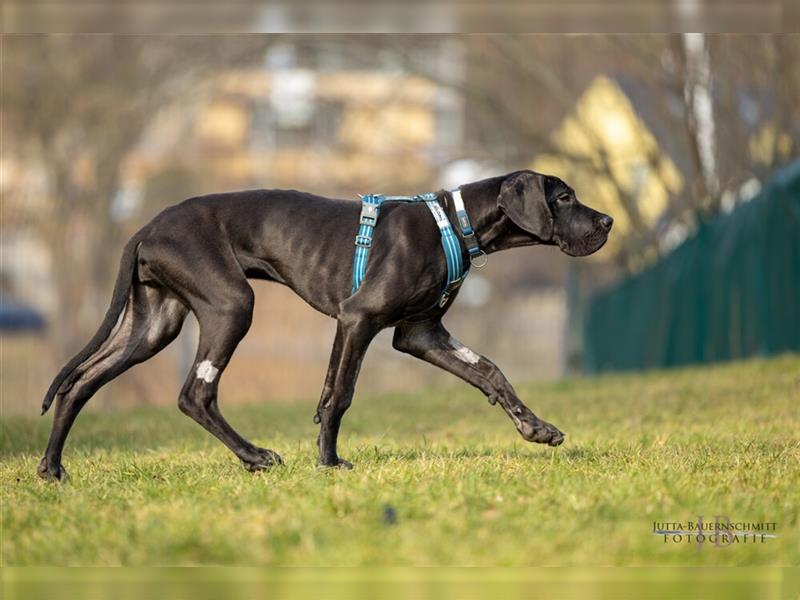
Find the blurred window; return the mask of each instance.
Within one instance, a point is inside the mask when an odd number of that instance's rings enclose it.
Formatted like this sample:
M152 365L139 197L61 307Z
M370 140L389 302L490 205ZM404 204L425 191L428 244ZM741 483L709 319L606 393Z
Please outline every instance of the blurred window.
M285 113L281 115L270 101L255 101L252 106L252 115L251 146L257 149L273 150L314 145L333 146L337 141L337 134L343 110L341 102L329 101L315 101L311 113L296 114L289 116Z

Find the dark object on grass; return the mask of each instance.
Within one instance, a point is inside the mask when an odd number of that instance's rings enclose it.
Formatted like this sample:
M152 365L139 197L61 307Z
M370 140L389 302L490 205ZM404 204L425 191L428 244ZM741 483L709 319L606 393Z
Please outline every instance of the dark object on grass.
M388 504L384 506L384 514L383 518L384 522L388 525L395 525L397 522L397 516L396 509L392 506Z

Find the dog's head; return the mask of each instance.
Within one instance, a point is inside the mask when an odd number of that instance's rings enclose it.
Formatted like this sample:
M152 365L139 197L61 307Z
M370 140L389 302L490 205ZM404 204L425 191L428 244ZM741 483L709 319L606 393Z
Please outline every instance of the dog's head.
M557 177L540 174L532 171L522 171L508 176L502 184L498 199L498 205L514 224L536 238L543 244L558 245L562 251L571 256L585 256L593 253L602 247L607 240L613 221L611 217L582 204L578 200L574 190Z

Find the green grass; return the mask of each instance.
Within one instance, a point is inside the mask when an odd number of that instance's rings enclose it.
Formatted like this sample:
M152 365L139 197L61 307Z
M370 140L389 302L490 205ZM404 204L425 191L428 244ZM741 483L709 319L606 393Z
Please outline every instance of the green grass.
M535 412L567 432L566 444L555 449L525 443L502 412L466 386L411 395L357 396L343 424L339 453L355 463L354 471L317 469L313 405L242 405L226 411L231 423L256 443L279 451L287 465L261 474L249 474L225 448L175 408L146 408L124 412L87 412L78 419L63 458L72 480L63 485L45 483L34 473L52 418L5 418L0 427L0 483L2 487L2 560L5 565L443 565L800 565L798 506L800 495L800 357L790 357L638 375L615 376L518 386L521 395ZM765 543L717 547L667 543L652 533L653 521L681 521L723 514L737 521L776 521L778 537ZM387 506L396 512L396 523L386 522Z

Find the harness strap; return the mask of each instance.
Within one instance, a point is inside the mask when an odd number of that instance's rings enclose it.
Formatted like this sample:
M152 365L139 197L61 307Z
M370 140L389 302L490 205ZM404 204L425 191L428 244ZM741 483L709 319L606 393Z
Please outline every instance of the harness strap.
M440 230L442 246L445 254L447 266L447 280L444 291L438 301L439 307L444 306L454 290L458 288L469 270L464 270L460 246L446 214L437 200L427 200L426 204L431 212Z
M359 229L355 239L355 252L353 274L353 283L352 292L357 291L363 281L366 269L368 255L372 242L372 235L379 215L380 207L384 200L384 196L370 194L361 196L362 206L359 223Z
M466 211L460 189L456 188L450 191L454 202L457 218L465 244L467 248L470 258L471 264L481 255L486 255L480 248L473 228L468 215ZM475 266L480 267L486 264L485 263Z
M353 273L353 294L357 291L364 280L369 252L372 244L372 237L382 203L388 201L409 202L425 202L440 230L441 241L447 264L447 279L442 293L435 306L444 306L454 292L463 282L469 271L469 265L464 265L459 241L444 210L439 203L437 194L431 192L412 196L387 196L379 194L372 194L360 196L362 204L358 231L355 241L356 246ZM464 205L459 189L452 191L459 226L472 263L475 258L485 253L480 249Z

